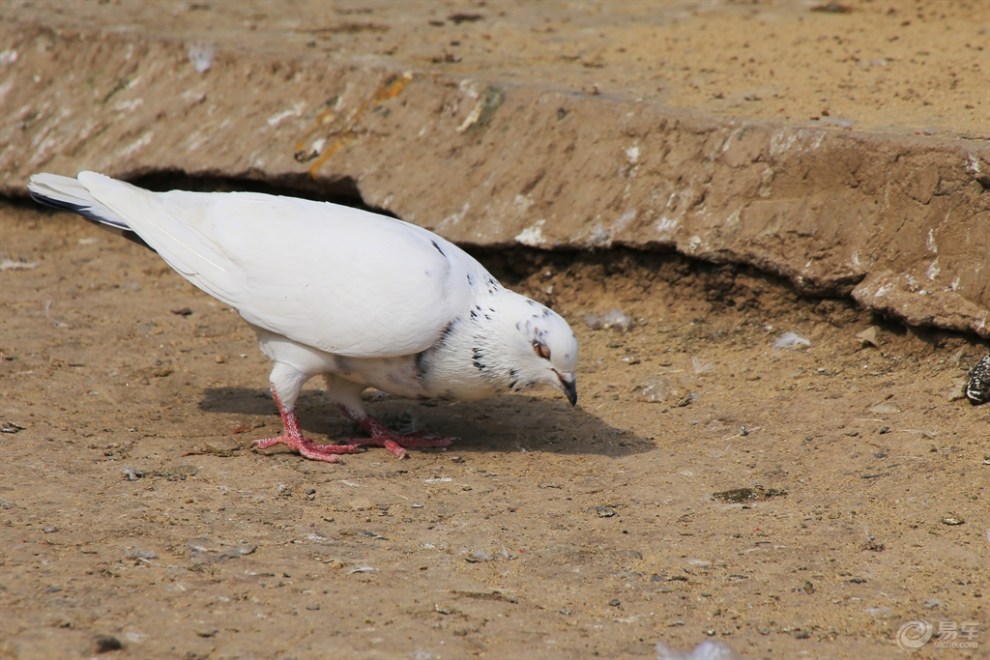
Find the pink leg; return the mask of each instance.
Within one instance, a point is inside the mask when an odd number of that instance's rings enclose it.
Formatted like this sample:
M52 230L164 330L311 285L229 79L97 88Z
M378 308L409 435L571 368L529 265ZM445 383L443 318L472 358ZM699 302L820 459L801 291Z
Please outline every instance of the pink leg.
M357 446L371 445L376 446L382 446L398 458L402 459L407 456L406 448L431 448L446 447L452 444L454 438L431 436L422 431L405 434L399 433L391 430L370 416L359 418L343 406L339 406L342 413L356 423L363 430L369 434L370 438L351 438L350 442Z
M260 448L267 448L279 444L284 444L307 459L322 461L332 463L338 462L338 454L358 453L362 451L361 447L355 444L317 444L303 437L296 413L292 410L286 411L273 388L272 394L281 416L284 428L283 433L276 437L257 440L254 444Z

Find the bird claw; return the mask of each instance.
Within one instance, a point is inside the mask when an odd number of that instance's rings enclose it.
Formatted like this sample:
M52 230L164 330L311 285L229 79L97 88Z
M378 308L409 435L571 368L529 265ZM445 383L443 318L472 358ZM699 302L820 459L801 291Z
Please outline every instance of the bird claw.
M358 424L370 437L351 438L346 444L318 444L304 438L295 411L285 409L273 387L273 398L279 410L284 428L281 435L274 437L255 441L255 446L261 450L281 443L307 459L331 463L339 463L339 454L363 453L365 446L382 446L399 459L407 458L407 448L437 448L449 446L455 439L430 435L424 431L419 431L403 434L391 430L376 420L367 416L359 418L342 406L339 407L343 413Z
M360 453L365 450L357 444L320 444L312 442L304 437L294 410L286 410L273 386L272 391L273 399L277 406L283 423L283 431L281 435L274 437L255 441L255 446L260 449L271 447L278 444L284 444L297 453L308 459L331 463L339 463L339 454L347 454Z
M368 438L358 437L349 439L350 443L360 446L382 446L399 459L407 458L406 449L442 448L453 444L454 438L436 436L424 431L416 431L408 433L401 433L391 430L375 419L369 416L359 418L344 407L340 406L342 413L351 419L363 430L370 434Z
M373 431L371 437L356 437L347 439L352 446L378 446L383 447L398 458L402 459L407 457L406 449L442 448L450 446L455 438L433 436L422 432L403 434L384 429Z
M346 454L361 453L365 449L355 444L321 444L315 443L299 435L284 433L279 436L255 441L255 446L261 449L267 448L279 444L284 444L307 459L333 463L339 462L339 454Z

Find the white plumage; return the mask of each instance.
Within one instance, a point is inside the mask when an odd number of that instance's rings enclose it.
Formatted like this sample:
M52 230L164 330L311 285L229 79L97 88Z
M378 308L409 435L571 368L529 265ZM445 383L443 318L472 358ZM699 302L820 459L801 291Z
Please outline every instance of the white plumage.
M574 403L577 341L566 321L546 307L503 288L474 258L448 241L420 227L388 217L338 205L256 193L151 192L94 172L81 172L76 179L50 174L33 175L28 189L39 202L71 210L150 247L192 284L232 307L256 330L262 350L274 361L270 384L286 428L281 436L258 442L260 446L284 443L310 458L334 462L337 454L358 451L357 444L316 445L302 437L293 409L302 385L314 375L324 374L330 399L372 436L358 444L382 444L402 457L402 446L444 446L450 439L395 435L367 415L359 395L367 385L401 396L471 399L545 383L558 387Z

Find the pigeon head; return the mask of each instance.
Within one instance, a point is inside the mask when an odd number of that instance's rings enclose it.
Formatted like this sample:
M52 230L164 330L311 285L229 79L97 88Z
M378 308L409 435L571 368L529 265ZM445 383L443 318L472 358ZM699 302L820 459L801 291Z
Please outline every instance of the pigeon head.
M576 371L578 355L578 344L576 336L567 322L559 315L545 306L517 294L512 294L503 318L506 323L508 335L505 353L508 360L512 388L517 390L542 385L549 385L561 391L572 405L577 404Z

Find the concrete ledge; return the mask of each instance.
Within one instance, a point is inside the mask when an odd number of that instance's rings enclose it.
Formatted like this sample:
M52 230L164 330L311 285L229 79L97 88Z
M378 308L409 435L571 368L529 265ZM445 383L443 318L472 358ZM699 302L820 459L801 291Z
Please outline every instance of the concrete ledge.
M431 228L460 243L490 246L527 245L550 249L604 249L616 245L648 250L671 250L709 261L749 264L788 278L799 288L820 295L851 295L863 305L912 323L990 336L990 147L985 140L857 132L838 126L816 127L764 120L744 121L673 110L645 100L405 70L375 58L335 59L206 46L134 32L83 31L7 23L0 86L0 167L5 173L0 194L22 196L27 177L38 170L67 173L89 168L124 178L165 171L266 181L298 189L326 190L343 182L356 187L366 203Z

